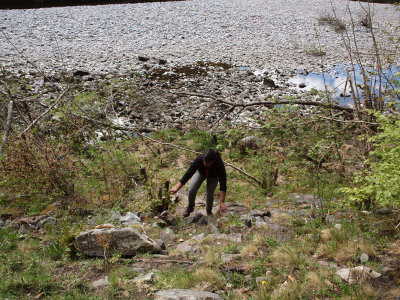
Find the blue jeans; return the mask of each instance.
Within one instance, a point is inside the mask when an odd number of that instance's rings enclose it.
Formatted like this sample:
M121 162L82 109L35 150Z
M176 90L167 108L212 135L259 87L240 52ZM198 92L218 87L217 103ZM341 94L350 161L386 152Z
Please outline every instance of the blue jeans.
M193 211L195 204L195 200L197 192L204 180L207 179L206 186L207 191L206 196L206 207L207 213L211 213L213 205L214 199L214 195L218 182L218 178L216 177L209 177L207 178L198 171L193 175L193 176L190 183L188 197L188 209L192 211Z

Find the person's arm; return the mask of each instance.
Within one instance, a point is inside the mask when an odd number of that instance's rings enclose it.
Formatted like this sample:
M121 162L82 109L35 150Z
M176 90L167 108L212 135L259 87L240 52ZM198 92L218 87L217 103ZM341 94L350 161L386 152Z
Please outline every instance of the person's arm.
M226 212L227 208L227 204L226 206L225 201L226 192L224 191L220 191L220 209L222 212Z
M186 173L184 175L174 187L169 190L170 191L168 192L175 193L192 177L197 170L198 168L198 164L202 162L202 160L201 156L198 156L193 162L190 166Z
M221 160L219 168L220 168L219 176L220 190L220 209L223 213L224 212L227 210L227 206L225 203L225 201L227 186L226 172L225 167L222 161L223 160Z

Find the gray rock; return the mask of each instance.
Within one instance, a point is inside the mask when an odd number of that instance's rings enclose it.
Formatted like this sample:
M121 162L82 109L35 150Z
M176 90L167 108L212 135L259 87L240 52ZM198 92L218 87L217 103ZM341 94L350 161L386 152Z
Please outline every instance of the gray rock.
M156 242L156 246L158 250L159 247L161 250L166 250L166 246L164 241L162 239L158 239Z
M207 238L205 239L209 240L210 238L216 244L223 242L228 242L241 243L242 241L242 234L238 233L233 233L235 234L210 234L204 238L203 239Z
M214 224L210 223L209 226L210 233L215 234L219 234L219 230L218 229Z
M165 231L161 231L159 236L160 238L163 242L167 242L173 239L174 239L175 235L171 228L167 228Z
M90 74L88 71L84 70L77 70L73 72L73 76L85 76Z
M116 220L120 221L121 215L118 211L112 211L111 213L110 220L111 222L118 221Z
M247 207L240 203L230 202L226 202L227 208L227 213L230 214L235 214L242 215L247 213L249 209Z
M169 290L165 290L159 291L155 294L154 299L155 300L223 300L223 298L218 295L214 293L202 291L183 289L173 289Z
M139 276L133 279L132 281L139 285L142 284L149 284L153 282L155 278L155 276L154 272L151 272L142 276Z
M93 287L98 288L104 287L110 285L110 281L109 283L108 278L106 275L106 277L98 280L92 283Z
M247 149L251 149L254 150L258 149L261 143L261 141L259 137L253 136L248 136L250 137L246 137L238 141L237 145L240 151L240 152L245 153Z
M263 80L263 83L266 87L275 88L277 87L274 81L275 80L273 80L269 78L265 77Z
M240 218L241 222L242 220L245 225L246 226L250 228L252 227L252 219L249 215L245 214L247 215L242 215Z
M5 224L6 223L2 220L0 220L0 228L2 228Z
M358 267L350 268L346 268L338 270L336 273L342 280L349 282L349 284L360 283L367 279L373 278L377 278L381 276L381 274L374 271L368 267L360 266L356 266Z
M266 217L271 217L271 212L269 211L257 210L253 210L251 211L250 211L248 215L251 217L259 217L263 219Z
M137 267L133 267L129 269L131 272L136 272L140 273L144 272L145 269L143 268Z
M141 218L140 217L136 215L131 212L128 212L125 216L121 216L120 219L121 224L124 225L140 224L141 220Z
M41 220L37 226L39 228L43 228L45 224L50 224L54 225L57 224L57 219L53 217L48 217L48 218Z
M241 257L241 255L239 254L222 254L221 257L222 262L225 263L230 263L232 261L237 259Z
M180 244L176 247L176 251L178 252L185 253L192 253L199 252L200 250L200 248L195 246L193 240L189 240Z
M188 226L190 224L194 224L207 225L208 224L208 220L206 216L199 212L194 212L191 216L187 218L185 222Z
M108 228L104 229L95 229L83 232L76 237L77 247L80 252L88 256L96 256L100 257L104 256L104 248L108 249L110 255L116 250L120 251L123 256L133 256L139 252L149 252L156 253L160 251L160 250L155 241L151 240L148 236L139 232L137 229L131 228Z
M296 203L298 205L309 204L309 205L318 203L318 199L316 196L309 194L304 194L293 193L289 194L290 199Z

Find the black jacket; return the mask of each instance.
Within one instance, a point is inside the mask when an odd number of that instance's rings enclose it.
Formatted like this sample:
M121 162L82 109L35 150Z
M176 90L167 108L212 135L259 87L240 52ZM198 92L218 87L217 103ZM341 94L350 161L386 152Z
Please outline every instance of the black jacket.
M224 164L219 154L217 160L211 167L206 167L203 162L202 155L200 155L192 163L187 171L181 179L180 182L183 185L194 175L197 170L203 175L207 177L217 177L219 181L220 187L220 191L226 192L227 188L226 185L226 172Z

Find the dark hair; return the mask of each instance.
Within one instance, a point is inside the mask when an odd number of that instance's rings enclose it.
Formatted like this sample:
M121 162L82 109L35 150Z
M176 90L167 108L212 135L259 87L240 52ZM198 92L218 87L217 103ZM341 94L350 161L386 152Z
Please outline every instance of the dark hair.
M213 163L218 159L219 155L220 154L216 151L212 149L208 149L210 150L205 151L202 156L203 160L207 163Z

